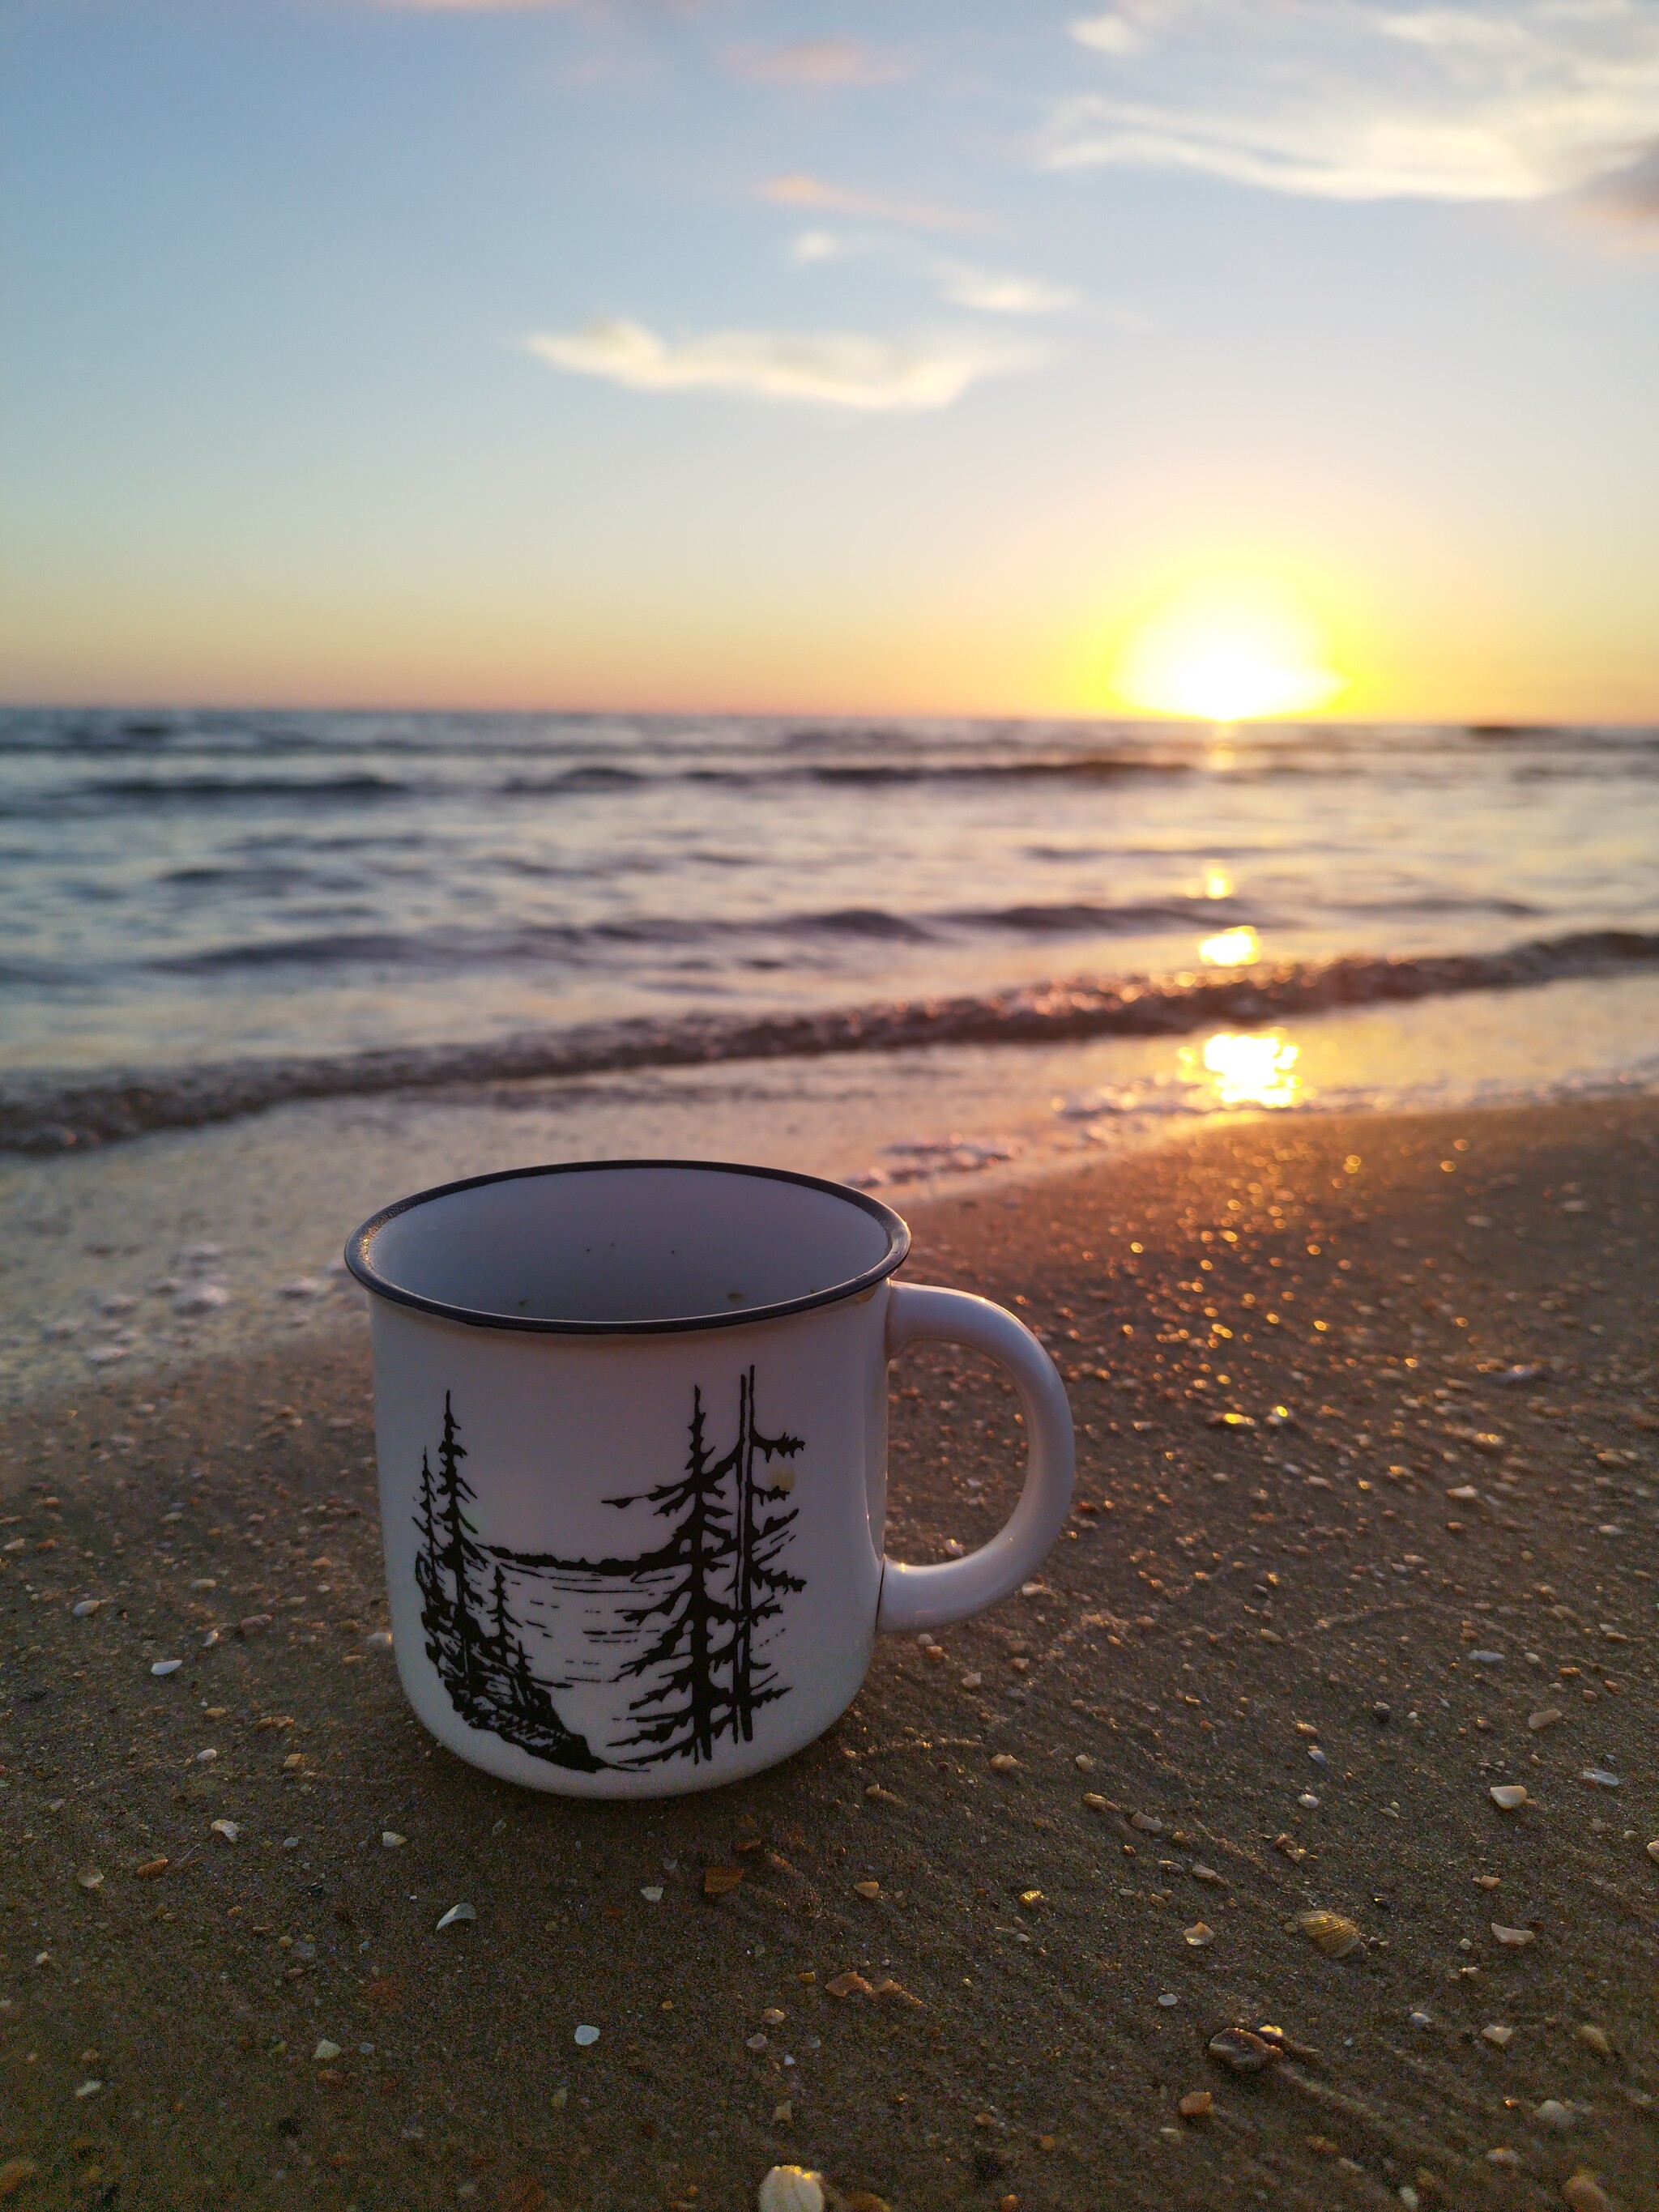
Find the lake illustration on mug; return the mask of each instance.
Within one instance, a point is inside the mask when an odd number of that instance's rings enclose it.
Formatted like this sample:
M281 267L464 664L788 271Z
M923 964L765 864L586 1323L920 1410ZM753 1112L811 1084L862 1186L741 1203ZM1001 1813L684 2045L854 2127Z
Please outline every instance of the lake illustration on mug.
M645 1504L663 1526L659 1540L634 1555L583 1559L492 1544L483 1529L487 1506L461 1469L469 1452L448 1391L441 1437L422 1454L415 1524L420 1541L414 1568L427 1655L459 1718L553 1765L586 1772L713 1760L720 1745L751 1742L757 1711L790 1694L769 1653L787 1598L806 1586L787 1565L799 1509L788 1504L804 1438L763 1432L757 1418L756 1369L751 1365L738 1376L735 1438L723 1453L709 1440L709 1413L700 1385L693 1389L684 1465L656 1486L604 1501L620 1510ZM623 1691L611 1740L599 1747L562 1718L557 1695L598 1687Z

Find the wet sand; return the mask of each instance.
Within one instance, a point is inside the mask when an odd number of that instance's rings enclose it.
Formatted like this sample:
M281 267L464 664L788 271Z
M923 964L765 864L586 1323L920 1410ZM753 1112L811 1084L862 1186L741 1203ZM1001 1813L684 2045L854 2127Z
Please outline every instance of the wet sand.
M937 1643L887 1643L855 1707L816 1746L750 1784L633 1809L526 1796L453 1761L412 1721L384 1650L364 1332L343 1318L325 1340L150 1379L112 1374L9 1416L0 1462L0 2196L23 2206L427 2208L744 2208L775 2161L820 2166L854 2206L1076 2208L1593 2206L1581 2170L1628 2212L1659 2204L1655 1981L1659 1802L1652 1717L1659 1381L1651 1314L1659 1102L1634 1099L1538 1109L1242 1124L1012 1192L982 1189L917 1209L910 1275L1016 1298L1062 1362L1080 1430L1079 1507L1038 1587ZM989 1533L1009 1501L1017 1434L996 1377L968 1357L933 1352L896 1371L894 1551L920 1559ZM1280 2031L1247 2075L1208 2053L1219 2030ZM1356 1923L1354 1948L1327 1957L1297 1921L1318 1907ZM713 1866L742 1873L717 1899L703 1894Z

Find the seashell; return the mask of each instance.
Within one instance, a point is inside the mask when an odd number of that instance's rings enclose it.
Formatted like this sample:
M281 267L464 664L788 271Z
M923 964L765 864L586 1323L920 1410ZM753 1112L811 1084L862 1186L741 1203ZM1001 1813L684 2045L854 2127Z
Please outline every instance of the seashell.
M1345 1916L1325 1911L1316 1910L1298 1916L1296 1924L1327 1957L1342 1958L1358 1947L1364 1939L1358 1924Z
M824 2212L826 2199L821 2175L797 2166L774 2166L762 2180L757 2195L757 2212Z
M471 1903L463 1901L451 1907L442 1915L435 1924L434 1932L440 1932L456 1923L477 1921L477 1917L476 1909Z
M1238 2074L1257 2073L1276 2063L1281 2055L1274 2046L1250 2031L1234 2027L1222 2031L1211 2039L1206 2047L1209 2054Z

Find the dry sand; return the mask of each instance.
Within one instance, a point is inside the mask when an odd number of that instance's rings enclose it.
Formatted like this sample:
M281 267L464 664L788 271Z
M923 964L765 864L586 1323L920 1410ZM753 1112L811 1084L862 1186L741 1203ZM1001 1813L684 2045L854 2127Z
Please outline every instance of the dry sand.
M1019 1299L1066 1370L1081 1437L1078 1512L1036 1589L938 1641L886 1644L855 1707L816 1746L750 1784L638 1809L526 1796L436 1752L405 1710L383 1650L365 1345L355 1325L331 1345L150 1384L122 1377L13 1414L3 1432L0 1674L0 2196L21 2206L425 2208L738 2210L775 2160L819 2166L856 2206L1053 2208L1595 2206L1583 2168L1627 2212L1659 2204L1655 1971L1659 1792L1652 1716L1659 1388L1650 1310L1659 1105L1637 1099L1547 1109L1243 1125L1026 1191L960 1198L919 1214L911 1274ZM939 1352L896 1372L894 1550L920 1558L988 1532L1006 1504L1016 1442L1009 1398L979 1362ZM1206 2051L1218 2030L1269 2023L1288 2039L1259 2073L1236 2075ZM1355 1948L1326 1957L1297 1921L1319 1907L1358 1923ZM848 1971L903 1992L832 1994ZM742 1870L717 1901L703 1894L711 1866Z

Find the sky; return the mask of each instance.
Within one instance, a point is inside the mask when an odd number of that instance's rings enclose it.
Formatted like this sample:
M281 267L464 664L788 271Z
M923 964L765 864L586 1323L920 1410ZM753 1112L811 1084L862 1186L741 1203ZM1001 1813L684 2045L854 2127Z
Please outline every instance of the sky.
M1659 0L5 0L0 6L0 696L16 702L270 703L1087 715L1153 704L1126 674L1231 604L1328 675L1302 702L1344 718L1659 720Z

